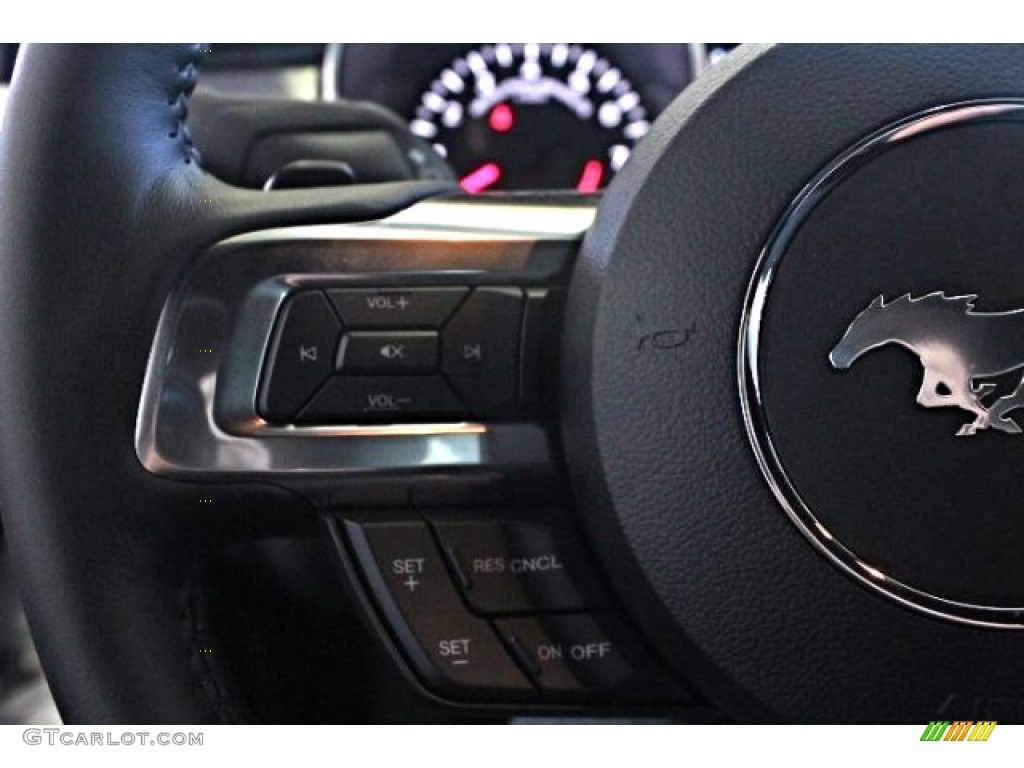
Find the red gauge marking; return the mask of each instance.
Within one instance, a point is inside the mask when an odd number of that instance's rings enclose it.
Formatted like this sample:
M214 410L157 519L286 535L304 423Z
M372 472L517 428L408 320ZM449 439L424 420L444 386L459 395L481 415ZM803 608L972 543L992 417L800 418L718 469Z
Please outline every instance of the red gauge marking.
M492 110L489 116L488 123L492 130L499 133L504 133L510 131L513 127L515 123L515 114L511 106L506 103L498 103Z
M604 174L604 169L602 163L597 160L589 160L585 164L577 186L577 191L584 193L592 193L599 190Z
M476 194L485 190L497 183L501 177L501 169L496 163L488 162L463 177L460 181L460 186L466 191L472 194Z

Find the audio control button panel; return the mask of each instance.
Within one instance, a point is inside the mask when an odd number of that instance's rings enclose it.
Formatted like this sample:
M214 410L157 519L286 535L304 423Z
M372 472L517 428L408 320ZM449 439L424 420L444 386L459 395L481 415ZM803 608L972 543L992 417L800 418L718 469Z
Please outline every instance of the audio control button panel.
M310 425L406 423L469 420L515 420L528 417L537 386L532 374L544 367L534 358L545 353L544 339L527 338L536 324L526 318L526 293L518 286L393 287L379 288L300 288L284 298L264 361L257 410L269 423ZM535 292L530 303L537 304Z

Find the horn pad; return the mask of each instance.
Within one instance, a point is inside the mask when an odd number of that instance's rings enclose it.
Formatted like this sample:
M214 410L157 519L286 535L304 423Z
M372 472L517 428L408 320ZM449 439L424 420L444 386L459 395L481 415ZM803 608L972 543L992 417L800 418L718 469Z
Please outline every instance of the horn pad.
M666 662L732 715L749 720L908 722L963 719L1024 720L1024 655L1020 654L1024 616L1024 434L1024 411L1010 408L1020 377L1017 349L1016 311L1024 308L1024 127L1017 102L978 102L980 96L1018 93L1024 78L1024 52L1017 46L784 46L743 49L694 83L665 113L610 186L581 252L570 293L563 350L563 443L580 512L619 603ZM959 407L975 397L981 400L981 413ZM931 385L922 392L926 353Z
M955 621L1024 627L1024 429L1024 279L1024 221L1009 202L1024 195L1024 104L983 102L950 106L911 117L867 139L824 170L786 214L759 265L748 299L742 334L742 394L748 428L767 479L783 507L812 542L847 573L900 602Z

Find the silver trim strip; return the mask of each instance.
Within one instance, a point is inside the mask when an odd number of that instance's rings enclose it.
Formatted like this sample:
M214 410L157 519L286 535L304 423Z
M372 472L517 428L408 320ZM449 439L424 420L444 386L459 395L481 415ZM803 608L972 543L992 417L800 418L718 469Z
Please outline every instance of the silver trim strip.
M218 91L223 94L237 97L280 98L304 101L318 101L320 94L320 68L318 64L268 69L261 68L251 69L241 69L203 70L201 87Z
M9 92L9 86L5 85L0 85L0 130L3 129L6 102Z
M269 425L256 412L261 371L278 309L288 292L301 285L404 284L452 284L497 279L542 283L566 267L566 258L538 249L539 243L562 243L572 250L593 221L595 207L574 202L543 204L486 198L425 201L387 219L363 223L282 228L248 233L224 240L201 254L164 306L150 354L136 423L135 444L138 459L152 473L167 476L254 475L330 475L465 466L488 466L505 456L496 446L512 442L532 449L506 459L513 463L548 453L546 437L538 425L516 424L492 426L470 423L295 427ZM388 245L405 241L414 254Z
M332 101L342 97L339 91L338 74L342 63L344 44L340 43L326 43L320 70L320 91L321 99L325 101Z
M687 45L692 75L691 82L697 78L709 65L706 43L687 43Z
M768 429L759 377L759 341L762 318L774 276L796 232L821 200L842 181L867 162L901 144L933 131L966 124L1004 120L1024 121L1024 101L1016 99L995 99L944 105L910 116L871 135L838 157L802 190L785 213L762 251L746 296L738 343L737 360L740 399L744 423L759 466L777 500L800 531L816 548L843 571L871 589L902 605L927 615L978 627L1024 629L1024 607L984 606L943 598L897 580L876 566L865 561L835 538L815 516L788 477Z

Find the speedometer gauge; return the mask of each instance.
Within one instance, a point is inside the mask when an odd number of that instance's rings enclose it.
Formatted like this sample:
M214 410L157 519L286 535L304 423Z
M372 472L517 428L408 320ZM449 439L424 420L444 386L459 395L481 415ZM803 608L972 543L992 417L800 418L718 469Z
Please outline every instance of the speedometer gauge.
M473 193L496 189L570 188L583 192L596 192L622 167L636 142L650 130L650 111L620 68L594 50L577 44L497 44L471 49L440 70L420 98L410 130L432 143L454 168L464 189Z

